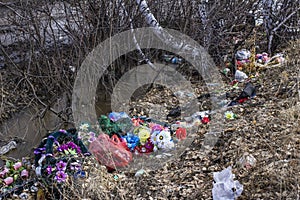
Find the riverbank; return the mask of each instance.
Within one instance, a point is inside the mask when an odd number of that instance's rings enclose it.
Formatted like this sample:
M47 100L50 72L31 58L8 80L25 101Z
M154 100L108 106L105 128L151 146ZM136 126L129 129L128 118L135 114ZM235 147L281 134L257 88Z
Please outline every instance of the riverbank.
M251 83L255 85L260 85L254 98L239 105L229 107L227 111L232 111L237 117L226 121L224 125L224 131L220 136L217 143L211 151L203 154L202 143L204 139L204 135L210 125L200 125L197 139L184 152L181 156L169 162L165 163L162 167L155 170L146 170L137 176L135 171L118 170L110 173L104 167L99 165L93 157L89 157L84 166L88 176L79 180L70 180L62 189L64 199L71 199L75 196L87 199L212 199L213 173L231 166L236 179L243 185L242 195L237 199L298 199L300 192L298 184L300 175L300 111L298 82L299 78L299 55L296 51L298 46L288 52L288 62L281 66L260 71L258 78ZM159 87L151 90L141 99L132 103L134 114L150 114L154 102L167 106L168 105L176 106L168 90ZM225 88L219 89L229 91L233 94L241 92L244 86L243 82L234 87L225 79ZM42 189L44 195L57 186ZM205 104L205 98L200 101ZM250 156L251 160L247 160Z

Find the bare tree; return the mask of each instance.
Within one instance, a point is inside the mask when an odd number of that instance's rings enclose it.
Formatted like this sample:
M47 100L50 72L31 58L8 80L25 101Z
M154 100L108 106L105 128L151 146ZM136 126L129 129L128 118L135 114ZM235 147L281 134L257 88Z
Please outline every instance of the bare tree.
M274 37L276 36L279 38L289 34L289 32L299 33L299 28L300 22L299 18L300 6L300 2L291 0L262 0L262 11L264 18L264 24L265 30L267 34L268 46L268 51L270 55L276 47L273 43L274 43Z

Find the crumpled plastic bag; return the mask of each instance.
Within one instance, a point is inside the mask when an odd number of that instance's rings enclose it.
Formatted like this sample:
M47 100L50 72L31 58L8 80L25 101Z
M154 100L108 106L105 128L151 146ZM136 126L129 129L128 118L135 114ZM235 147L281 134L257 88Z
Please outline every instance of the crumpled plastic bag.
M11 150L16 148L17 147L17 143L14 141L10 141L9 143L1 147L0 148L0 155L3 155L7 153Z
M251 54L251 53L250 51L245 49L240 49L242 50L238 50L235 55L235 58L238 60L245 60L250 58Z
M236 70L235 75L235 80L239 81L237 82L242 82L246 80L247 78L248 80L248 76L243 72L239 70Z
M91 143L89 147L90 152L95 156L99 163L108 167L112 169L114 169L118 167L124 167L128 165L132 160L132 154L127 147L127 146L126 142L114 135L113 135L111 139L107 134L99 134L98 138Z
M225 169L220 172L214 172L213 175L215 183L213 183L212 196L213 194L213 200L233 200L240 196L243 190L243 185L238 182L240 181L234 180L236 181L233 180L235 176L231 171L232 169L230 165L229 167Z
M237 99L237 100L250 97L251 98L255 96L256 96L256 88L252 83L248 82L244 88L242 92L238 98Z

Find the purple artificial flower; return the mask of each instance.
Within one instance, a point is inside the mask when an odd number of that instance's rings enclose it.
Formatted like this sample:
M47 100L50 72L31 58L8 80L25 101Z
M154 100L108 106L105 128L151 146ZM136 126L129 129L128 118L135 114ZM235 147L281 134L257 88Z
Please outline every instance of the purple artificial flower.
M72 149L75 150L76 150L76 151L79 155L81 153L81 149L73 142L69 142L68 144L67 142L67 146Z
M90 143L96 140L95 133L94 132L91 132L89 133L90 137L88 141L90 142Z
M67 144L63 144L58 147L58 151L63 152L64 150L68 150L68 145Z
M67 163L62 161L63 160L59 161L60 162L56 163L56 169L59 171L64 171L66 169Z
M148 139L144 146L145 146L146 149L151 152L152 150L153 152L154 144L149 140L151 139Z
M46 170L49 176L52 172L52 168L49 164L49 166L47 166Z
M65 172L61 171L57 171L56 174L55 178L53 179L56 180L58 183L65 182L68 176Z

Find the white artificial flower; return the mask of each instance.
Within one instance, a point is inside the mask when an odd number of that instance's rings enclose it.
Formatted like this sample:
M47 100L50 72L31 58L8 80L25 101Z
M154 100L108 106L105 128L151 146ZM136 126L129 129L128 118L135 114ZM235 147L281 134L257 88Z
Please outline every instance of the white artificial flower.
M164 130L162 131L158 134L157 133L156 139L157 143L157 147L162 149L166 148L165 145L169 143L171 140L171 135L169 131Z
M90 124L84 123L80 125L79 128L82 132L83 131L87 132L88 131L90 126L88 125Z

